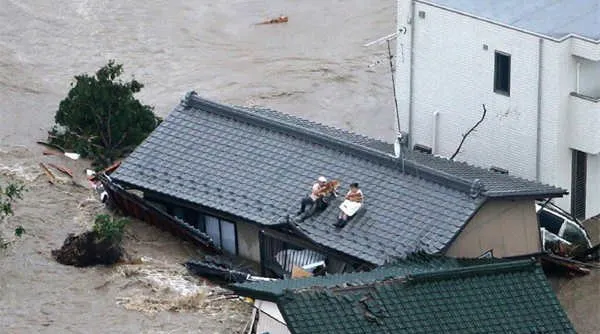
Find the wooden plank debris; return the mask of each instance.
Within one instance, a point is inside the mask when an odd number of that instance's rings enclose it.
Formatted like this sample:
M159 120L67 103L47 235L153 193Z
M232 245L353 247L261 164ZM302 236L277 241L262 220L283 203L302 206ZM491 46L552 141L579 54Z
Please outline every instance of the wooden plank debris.
M49 182L54 185L56 181L56 177L54 175L48 168L44 163L41 163L39 164L42 169L47 177Z
M56 165L52 163L48 163L48 167L49 166L56 169L64 174L69 176L72 178L73 178L73 174L71 170L65 167L59 166Z

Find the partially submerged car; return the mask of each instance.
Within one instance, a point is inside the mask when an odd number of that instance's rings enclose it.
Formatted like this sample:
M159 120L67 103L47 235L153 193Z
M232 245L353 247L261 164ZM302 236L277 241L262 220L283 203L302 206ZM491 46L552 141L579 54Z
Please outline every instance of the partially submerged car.
M570 257L585 253L588 249L592 248L592 244L587 232L581 223L571 215L550 202L536 203L536 212L539 220L542 243L543 250L561 256Z

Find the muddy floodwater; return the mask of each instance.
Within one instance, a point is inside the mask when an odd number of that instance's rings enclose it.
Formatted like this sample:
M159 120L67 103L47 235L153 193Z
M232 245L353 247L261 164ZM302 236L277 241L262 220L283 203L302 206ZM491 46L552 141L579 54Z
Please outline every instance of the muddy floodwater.
M65 97L74 75L93 72L112 58L125 64L125 78L133 76L146 85L138 97L162 116L167 115L187 91L194 90L201 96L232 104L260 105L389 141L393 136L393 95L385 45L363 47L365 43L393 32L395 28L395 1L389 0L310 0L302 1L214 0L210 1L20 0L0 0L0 179L24 182L28 190L23 200L16 205L15 215L0 226L7 237L16 226L22 225L27 233L0 254L0 329L4 333L236 333L243 328L251 311L244 303L218 298L224 291L187 274L180 263L197 254L193 247L142 223L135 222L128 227L125 242L128 252L139 260L135 263L113 267L76 268L59 265L50 257L50 251L60 246L68 233L80 232L90 227L94 215L104 211L84 179L86 162L43 156L35 141L45 138L60 100ZM580 333L599 333L598 275L576 281L557 282L561 300ZM39 162L53 162L71 168L77 175L75 183L65 179L54 185L49 184L38 166ZM281 15L289 16L289 22L274 25L255 24Z
M11 218L0 227L7 237L18 224L26 228L26 235L0 254L0 333L235 333L243 328L252 311L243 303L217 299L221 291L187 275L180 263L197 254L194 248L141 223L135 223L127 229L126 248L130 254L144 260L137 264L80 269L59 265L50 257L50 251L60 246L68 233L82 231L90 227L94 214L104 211L82 177L87 163L56 157L44 157L34 141L45 138L60 100L65 97L74 75L93 72L112 58L125 64L125 78L133 76L146 85L138 97L162 116L167 115L187 91L194 90L202 96L228 103L267 106L317 121L387 139L392 137L393 103L385 46L363 47L365 43L394 31L395 1L216 1L0 0L0 178L23 181L29 190ZM68 182L50 185L38 166L39 162L54 162L72 169L77 175L77 186ZM254 25L259 22L286 14L290 22L278 25Z

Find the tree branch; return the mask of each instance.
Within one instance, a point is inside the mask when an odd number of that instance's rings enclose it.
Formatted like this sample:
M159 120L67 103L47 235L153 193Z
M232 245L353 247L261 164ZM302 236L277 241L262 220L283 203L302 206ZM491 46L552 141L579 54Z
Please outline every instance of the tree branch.
M459 152L467 137L483 122L487 112L485 104L482 105L483 109L483 113L480 120L466 133L462 135L462 139L459 145L454 153L450 158L450 160L454 160L454 159Z

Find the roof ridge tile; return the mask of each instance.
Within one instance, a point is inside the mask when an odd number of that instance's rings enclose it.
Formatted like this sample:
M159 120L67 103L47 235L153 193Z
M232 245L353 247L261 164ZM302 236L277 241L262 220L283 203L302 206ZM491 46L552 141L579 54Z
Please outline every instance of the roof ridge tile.
M211 112L234 118L238 120L243 119L248 122L277 131L289 134L290 132L303 139L325 146L333 147L345 153L351 152L363 159L395 168L407 174L433 182L464 193L473 193L473 182L444 171L438 170L414 160L402 158L396 158L389 153L355 142L335 137L327 133L272 118L267 118L254 114L247 110L231 105L226 105L199 97L194 90L186 94L181 104L182 110L193 109L199 109L206 112ZM348 131L332 127L326 126L337 130L341 133L352 134ZM319 125L323 124L303 120L309 123ZM480 196L481 192L477 192L474 197ZM287 115L273 110L272 112ZM295 117L288 115L291 119ZM365 138L370 137L359 135Z

